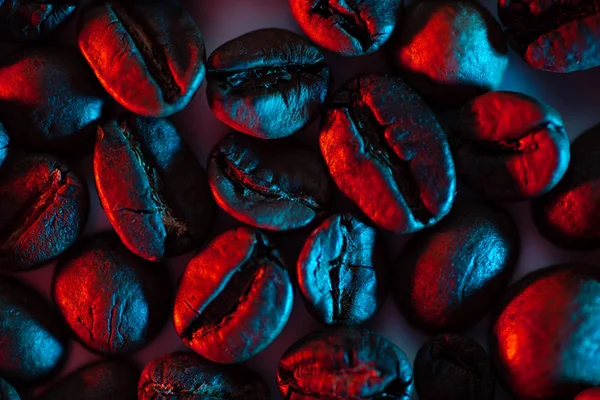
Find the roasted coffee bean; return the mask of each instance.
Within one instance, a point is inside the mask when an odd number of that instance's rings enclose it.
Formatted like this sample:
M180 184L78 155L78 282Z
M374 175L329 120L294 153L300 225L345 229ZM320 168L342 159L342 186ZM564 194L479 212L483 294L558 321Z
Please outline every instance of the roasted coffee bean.
M510 0L498 0L498 13L502 22L508 29L509 41L516 50L521 53L526 62L535 68L548 71L565 73L593 68L600 65L600 54L597 44L600 39L600 0L522 0L518 1Z
M0 378L0 399L5 400L19 400L21 399L14 387L4 380Z
M140 1L110 1L89 7L84 13L79 25L78 42L81 51L94 71L100 82L111 96L122 105L134 113L146 116L164 117L182 110L190 101L202 82L205 72L204 61L206 56L203 38L193 19L176 0Z
M0 166L1 168L8 154L10 140L9 136L1 122L0 125Z
M38 267L54 259L74 244L81 234L87 221L89 206L89 193L85 181L66 164L52 156L41 154L22 155L4 166L0 179L0 254L0 269L20 271Z
M293 344L284 354L279 363L277 374L277 380L281 394L287 400L320 399L349 399L356 400L380 398L402 400L410 399L413 389L413 371L409 360L402 350L386 339L367 330L349 329L338 329L313 333Z
M168 319L171 305L171 292L168 272L164 266L150 263L131 254L121 243L116 235L104 233L88 240L78 248L60 260L57 266L52 287L53 298L65 319L77 337L82 343L95 352L112 355L131 353L141 349L157 335Z
M133 115L119 122L111 120L99 128L94 157L94 169L96 184L102 205L111 223L125 245L134 253L148 260L156 261L168 256L177 256L199 247L208 235L213 219L214 202L210 194L205 173L193 154L171 123L164 119L145 118Z
M297 274L299 287L308 309L317 320L328 325L353 325L362 324L374 316L381 306L387 294L387 247L381 235L371 226L353 215L343 214L330 217L314 230L304 245L297 263Z
M493 320L490 342L490 351L500 377L505 385L518 397L533 399L573 398L579 392L589 387L600 385L600 353L594 350L599 346L600 340L598 304L600 304L600 269L596 266L581 264L564 264L534 271L513 285L499 305L499 310Z
M321 150L333 179L342 192L358 205L361 210L378 226L397 233L410 233L432 225L448 213L454 200L456 184L454 166L446 135L430 110L409 86L399 79L388 75L368 74L354 78L335 95L321 130L320 142Z
M596 156L600 151L600 124L585 132L571 144L571 162L563 178L554 189L534 201L532 207L534 219L541 233L548 239L558 246L573 249L588 249L600 247L600 159Z
M423 345L417 353L414 365L414 372L415 386L420 400L465 400L469 399L484 400L494 400L495 379L490 358L484 349L474 339L456 334L446 334L435 337Z
M576 396L574 400L600 400L600 388L594 388L583 391Z
M67 355L68 340L66 327L62 325L59 315L42 296L33 289L13 278L6 276L0 276L0 336L0 375L17 387L38 384L54 375L63 365Z
M501 82L508 63L508 51L501 27L487 10L475 1L433 0L416 2L405 12L403 21L389 47L390 68L401 76L429 103L446 107L456 107L485 92L497 89Z
M235 363L244 361L261 351L277 337L287 322L292 307L293 292L289 276L281 259L264 234L251 228L242 227L227 231L216 238L192 259L181 279L176 297L173 316L175 329L184 343L206 359L221 363Z
M150 362L143 371L138 387L138 400L168 400L172 399L203 400L207 399L222 400L238 399L242 400L270 400L268 387L264 381L259 375L240 367L218 365L204 359L193 353L185 352L176 352L158 358Z
M73 49L44 47L28 49L11 55L7 61L0 63L0 119L16 143L35 151L74 155L81 155L91 150L94 138L94 129L101 116L104 103L104 95L95 87L93 76L80 55Z
M491 92L478 97L462 108L454 137L453 149L458 177L474 190L496 200L524 200L538 197L553 188L560 180L567 169L570 157L570 144L560 115L555 109L521 93L509 92Z
M76 4L76 0L68 1L42 0L0 0L0 41L15 41L20 42L37 40L53 32L63 25L75 14Z
M38 400L65 400L69 399L86 400L131 400L136 399L136 388L139 375L139 370L133 365L125 361L106 361L106 360L87 365L77 370L55 383L40 396Z
M266 141L238 134L232 134L220 141L210 155L208 166L208 175L211 189L217 202L224 210L237 219L252 226L274 231L290 230L306 226L323 215L330 204L333 191L333 184L319 153L299 143L282 141Z
M388 40L396 24L398 10L401 4L401 0L371 0L367 1L351 0L344 1L334 0L289 0L293 16L303 30L311 40L328 50L347 56L359 56L375 52Z
M222 45L213 52L207 62L207 95L209 106L219 120L239 131L264 139L273 139L288 136L305 127L320 116L331 82L331 73L320 50L303 37L283 29L262 29L245 34Z
M447 216L434 228L419 233L409 241L399 259L393 292L399 308L411 324L420 329L430 332L462 331L476 323L499 298L515 270L520 250L519 234L515 223L507 212L495 205L473 202L457 203Z

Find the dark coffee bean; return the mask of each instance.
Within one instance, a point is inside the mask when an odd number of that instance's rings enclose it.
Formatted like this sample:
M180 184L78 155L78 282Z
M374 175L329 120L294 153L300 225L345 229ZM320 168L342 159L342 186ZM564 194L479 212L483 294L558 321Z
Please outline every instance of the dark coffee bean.
M8 154L10 140L9 136L1 122L0 125L0 166L1 168Z
M299 143L282 141L266 141L238 134L232 134L220 141L210 155L208 166L209 182L216 201L228 213L246 224L273 231L289 230L304 227L323 215L331 202L333 186L325 165L318 152Z
M102 113L104 98L93 83L94 79L83 59L75 50L45 47L25 50L11 55L8 61L0 64L0 119L16 143L33 150L43 152L81 155L90 150L93 144L95 127Z
M59 315L41 295L31 288L13 278L6 276L0 276L0 336L0 375L17 387L38 384L54 375L63 365L66 359L68 342L67 331L61 322Z
M142 373L138 388L138 400L169 400L173 399L200 400L210 399L219 400L241 399L245 400L270 400L268 387L262 378L258 375L241 367L227 366L227 367L209 362L193 353L181 352L176 352L158 358L152 361L147 365Z
M173 316L175 329L184 343L205 358L221 363L235 363L244 361L261 351L277 337L287 322L292 307L293 292L289 276L281 259L264 234L251 228L242 227L227 231L216 238L191 260L181 279L176 297Z
M170 279L167 270L161 265L152 264L130 253L114 234L101 234L89 240L77 249L60 260L56 270L52 287L53 298L65 319L79 340L93 351L110 355L131 353L139 350L145 346L157 335L168 319L171 303Z
M65 400L69 399L86 400L132 400L136 399L136 388L139 375L139 370L133 365L125 361L100 361L80 368L55 383L40 396L38 400Z
M420 400L494 400L495 379L490 358L484 349L474 340L468 337L454 334L445 334L431 339L420 348L416 356L414 367L415 386Z
M362 324L374 316L381 306L387 294L387 247L382 237L375 229L358 218L348 214L331 216L314 230L304 245L297 264L297 274L300 291L311 314L322 323L329 325L353 325Z
M455 196L455 175L454 166L446 136L432 112L411 88L399 79L386 75L370 74L356 77L348 83L335 95L321 130L320 142L321 150L333 179L344 194L357 204L362 211L378 226L397 233L410 233L433 225L449 211Z
M351 0L344 1L334 0L289 0L292 12L297 22L310 39L326 49L347 56L359 56L375 52L388 40L396 24L397 13L401 4L401 0L371 0L367 1Z
M515 270L520 250L520 241L516 225L508 213L495 205L473 202L457 203L448 215L434 228L419 233L407 244L396 267L397 274L394 283L394 293L398 306L410 323L420 329L431 332L462 331L476 323L498 299Z
M320 115L331 83L331 74L322 54L317 47L301 36L283 29L262 29L245 34L222 45L213 52L207 62L207 96L210 107L218 119L237 130L264 139L273 139L288 136L305 127Z
M571 399L579 392L591 386L600 386L600 352L596 351L600 344L600 314L597 309L600 302L600 269L596 266L581 264L564 264L534 271L513 285L499 305L499 310L493 319L490 341L490 352L501 380L516 396L531 399Z
M102 205L109 219L125 245L134 253L148 260L156 261L168 256L177 256L200 246L207 236L213 220L214 202L210 194L205 173L192 152L171 123L164 119L145 118L132 115L120 122L110 121L99 128L94 157L94 169L96 184Z
M552 189L562 178L568 166L570 155L570 144L560 115L555 109L521 93L509 92L491 92L478 97L462 108L455 134L456 143L453 147L458 177L473 189L494 199L501 200L524 200L537 197Z
M409 360L402 350L386 339L367 330L349 329L339 329L312 333L293 344L284 354L279 363L277 374L277 380L281 394L286 400L331 399L365 400L370 399L386 399L409 400L413 391L413 371Z
M502 22L508 29L508 33L511 44L524 57L525 61L535 68L555 72L565 73L593 68L600 65L600 53L597 47L597 43L600 38L600 0L562 0L558 1L534 0L519 1L507 0L498 0L498 13Z
M21 399L14 387L4 380L0 378L0 399L5 400L19 400Z
M583 391L576 396L574 400L600 400L600 388L594 388Z
M89 206L89 193L85 181L67 165L52 156L41 154L22 155L4 166L0 181L0 256L0 269L21 271L40 266L54 259L74 244L81 234L87 221Z
M205 73L204 61L206 56L203 38L193 19L176 0L142 1L111 1L89 7L84 14L79 26L79 47L101 83L110 95L122 105L134 113L147 116L164 117L182 110L189 102L201 84Z
M541 233L559 247L574 249L590 249L600 246L600 159L596 156L600 151L600 124L585 132L571 144L571 162L563 178L554 189L534 201L532 207L534 219Z
M405 12L403 22L389 48L390 67L407 81L429 103L444 106L456 107L485 92L497 89L501 82L508 63L508 51L501 27L487 10L474 1L434 0L416 2Z
M76 0L68 1L38 0L0 0L0 41L15 41L20 42L37 40L53 32L66 23L75 14L76 4Z

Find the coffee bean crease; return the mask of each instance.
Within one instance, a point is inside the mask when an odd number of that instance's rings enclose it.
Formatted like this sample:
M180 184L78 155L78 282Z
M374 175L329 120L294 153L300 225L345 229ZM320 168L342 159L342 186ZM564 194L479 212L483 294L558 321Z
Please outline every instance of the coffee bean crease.
M339 0L332 4L332 0L319 0L309 12L320 15L326 19L333 18L336 24L343 30L358 41L363 51L367 52L374 42L374 39L368 27L367 22L362 19L359 10L352 6L351 2L346 3L348 10L339 5Z

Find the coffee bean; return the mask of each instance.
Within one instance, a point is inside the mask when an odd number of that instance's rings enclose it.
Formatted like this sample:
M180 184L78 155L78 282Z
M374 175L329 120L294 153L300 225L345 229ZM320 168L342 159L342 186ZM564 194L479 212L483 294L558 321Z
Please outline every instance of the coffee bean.
M588 387L600 385L600 353L593 350L599 347L600 340L598 304L600 304L600 269L596 266L581 264L563 264L534 271L513 285L499 305L498 310L493 319L490 341L490 351L500 377L508 389L518 396L530 399L571 398Z
M292 307L293 292L289 276L281 259L264 234L251 228L241 227L221 234L191 260L181 279L176 297L173 316L175 329L184 343L206 359L221 363L235 363L244 361L261 351L277 337L287 322Z
M574 400L600 400L600 388L594 388L583 391L576 396Z
M355 325L364 323L374 316L381 306L387 294L387 247L382 237L374 228L357 217L349 214L331 216L314 230L304 245L297 262L297 272L299 287L308 309L317 320L328 325Z
M0 399L5 400L19 400L21 399L14 387L4 380L0 378Z
M68 399L87 400L131 400L136 399L136 388L139 375L139 370L133 365L126 361L113 361L103 360L80 368L54 384L42 394L39 400L64 400Z
M597 43L600 38L600 0L592 0L549 1L541 0L515 1L509 0L498 0L498 14L502 22L508 29L509 40L512 46L522 55L526 62L535 68L555 72L567 73L596 67L600 65L600 53L597 47Z
M396 24L398 10L401 4L401 0L371 0L367 1L349 0L345 1L319 0L290 0L292 14L300 26L310 39L326 49L347 56L359 56L375 52L388 40Z
M219 120L239 131L264 139L273 139L288 136L304 128L320 115L331 83L331 74L322 54L317 47L301 36L283 29L262 29L245 34L222 45L213 52L207 62L207 95L209 106Z
M138 400L162 400L175 399L198 400L212 399L219 400L241 399L246 400L270 400L268 387L264 381L259 375L240 367L218 365L210 362L193 353L185 352L176 352L158 358L152 361L147 365L142 373L138 388Z
M9 148L10 138L1 122L0 125L0 166L1 168L8 154Z
M14 41L21 42L37 40L50 34L65 24L75 13L76 5L76 1L30 0L2 0L0 3L0 41Z
M463 400L467 399L494 400L495 384L495 379L490 358L484 349L474 340L468 337L454 334L446 334L435 337L423 345L419 350L416 356L414 368L415 385L420 400Z
M0 119L15 142L31 150L67 155L82 155L91 150L94 138L94 129L101 116L104 103L104 97L94 84L93 76L82 58L74 49L43 47L27 49L13 54L4 62L0 63Z
M457 203L447 216L432 229L421 232L408 242L395 268L397 272L394 282L394 294L399 308L411 324L420 329L430 332L462 331L476 323L497 300L508 283L516 267L520 251L520 241L516 225L508 213L502 209L491 204L473 202Z
M28 386L39 384L56 374L66 361L68 341L67 332L60 319L58 314L43 297L30 287L13 278L6 276L0 276L0 336L0 375L17 387Z
M338 329L313 333L297 341L285 352L280 361L277 372L277 380L281 394L286 400L321 399L388 399L409 400L413 390L413 371L409 360L402 350L386 339L367 330L349 329Z
M600 246L600 172L600 161L597 156L600 151L600 124L585 132L574 141L571 146L571 162L563 178L556 187L546 194L533 202L532 208L534 219L541 233L548 239L558 246L571 249L590 249Z
M306 226L323 215L330 204L333 191L333 185L327 171L326 166L318 153L300 143L288 141L266 141L238 134L232 134L220 141L212 152L209 158L208 169L209 182L216 201L225 211L246 224L273 231L291 230Z
M85 181L60 160L49 155L39 154L30 154L17 157L11 162L4 166L0 181L0 256L0 269L20 271L37 267L49 262L73 245L82 233L88 216L89 204L89 193Z
M456 107L485 92L497 89L501 82L508 63L508 51L501 27L487 10L475 1L434 0L416 2L404 12L403 21L389 47L390 68L402 77L429 103L445 107Z
M205 72L204 61L206 56L203 38L193 19L176 0L143 1L142 2L122 1L109 1L89 7L84 13L78 28L78 37L79 47L101 83L110 95L122 105L134 113L146 116L164 117L182 110L190 101L202 82Z
M212 225L214 205L204 171L173 125L168 120L139 117L132 115L124 120L107 122L99 128L94 155L94 169L96 184L102 205L111 223L128 249L147 260L156 261L168 256L177 256L200 246L207 236Z
M568 166L570 155L570 144L560 115L555 109L521 93L511 92L491 92L478 97L462 108L455 133L456 143L453 143L457 174L472 189L496 200L524 200L538 197L553 188L563 176Z
M378 226L397 233L410 233L433 225L449 211L455 196L455 177L454 166L446 136L431 111L411 88L399 79L388 75L368 74L354 78L336 93L321 129L320 144L321 150L333 179L342 192L358 205L361 210Z
M146 346L161 330L168 318L171 304L170 278L165 266L150 263L131 254L120 242L116 235L104 233L89 239L78 248L60 260L55 273L52 288L53 299L76 336L82 343L95 352L111 355L132 353Z

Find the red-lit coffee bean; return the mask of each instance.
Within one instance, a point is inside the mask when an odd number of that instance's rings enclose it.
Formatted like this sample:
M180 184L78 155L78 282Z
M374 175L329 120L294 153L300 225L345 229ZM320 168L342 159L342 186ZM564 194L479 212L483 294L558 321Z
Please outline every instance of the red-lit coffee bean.
M594 388L583 391L576 396L574 400L600 400L600 388Z
M553 188L563 176L568 167L570 156L570 144L560 115L555 109L521 93L511 92L491 92L478 97L463 107L455 131L453 149L458 177L473 189L496 200L524 200L538 197Z
M501 27L491 14L476 1L437 0L415 1L404 13L403 22L398 26L398 31L388 49L391 68L410 84L427 102L437 105L453 107L460 106L470 99L487 91L494 90L499 86L508 63L508 51Z
M41 154L21 155L3 167L3 171L0 177L0 248L0 269L21 271L40 266L54 259L72 246L82 233L88 217L89 203L89 193L85 181L67 165L53 156Z
M173 316L175 329L184 343L205 358L220 363L235 363L244 361L261 351L277 337L287 322L292 307L293 292L288 273L277 252L262 232L245 227L227 231L216 238L192 259L181 279L176 297Z
M182 110L189 102L202 82L205 72L205 49L202 36L192 17L181 6L177 0L141 1L109 1L105 3L88 7L84 12L80 22L78 35L79 47L100 82L111 96L130 111L145 116L164 117Z
M570 399L586 388L600 385L600 352L596 351L600 345L600 314L597 309L600 302L600 269L596 266L584 264L564 264L534 271L513 285L499 305L498 310L493 319L490 341L490 353L495 362L499 377L506 387L518 397L530 399Z
M501 21L508 29L509 40L512 46L522 55L526 62L535 68L555 72L567 73L596 67L600 65L600 52L597 44L600 40L600 0L528 0L524 1L504 0L498 0L498 13Z
M334 95L321 130L320 147L333 179L342 192L347 196L378 226L397 233L410 233L431 226L448 213L455 196L455 176L454 165L445 133L440 126L432 112L412 89L401 80L388 75L369 74L355 77Z

